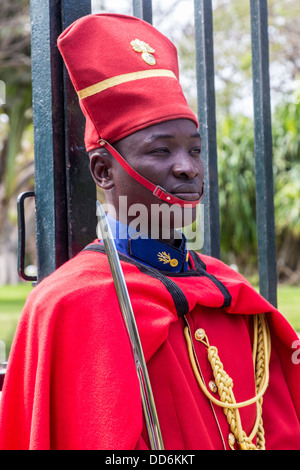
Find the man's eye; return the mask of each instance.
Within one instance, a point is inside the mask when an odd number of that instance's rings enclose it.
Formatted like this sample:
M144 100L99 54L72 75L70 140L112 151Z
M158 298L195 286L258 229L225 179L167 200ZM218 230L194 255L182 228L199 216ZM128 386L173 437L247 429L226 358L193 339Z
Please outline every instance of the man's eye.
M200 156L201 154L201 147L196 147L192 149L191 152L193 155L197 155Z
M169 152L168 148L156 148L154 149L149 153L154 154L160 154L158 155L169 153Z

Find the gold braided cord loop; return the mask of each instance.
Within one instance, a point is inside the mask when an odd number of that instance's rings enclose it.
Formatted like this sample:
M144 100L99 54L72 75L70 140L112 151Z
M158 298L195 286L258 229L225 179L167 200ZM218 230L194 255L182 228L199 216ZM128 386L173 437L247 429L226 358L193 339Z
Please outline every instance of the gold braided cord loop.
M253 361L255 373L256 393L263 387L263 382L265 374L265 368L268 367L268 375L269 373L269 365L271 350L270 334L268 328L264 315L254 316L254 333L253 356ZM260 420L257 419L258 423L255 423L255 428L257 425L257 449L261 450L265 450L265 442L262 415L262 409L263 397L261 396L257 403L257 417L260 416ZM253 431L249 437L252 440L254 436Z
M237 403L233 391L233 382L231 378L224 369L216 347L210 345L207 337L204 331L201 337L196 337L196 339L204 344L207 349L208 359L211 365L220 400L216 399L208 390L199 372L195 356L192 340L191 340L189 328L185 326L184 333L187 344L189 356L194 373L200 388L211 402L222 407L232 434L242 450L265 449L265 445L264 432L262 420L262 406L263 396L268 386L269 378L270 342L270 336L267 324L264 315L254 316L253 364L254 363L255 376L256 394L252 399ZM239 408L251 405L256 402L256 420L252 432L248 437L243 430L239 410ZM256 446L251 442L257 434L257 444ZM230 448L234 449L234 443L229 441Z

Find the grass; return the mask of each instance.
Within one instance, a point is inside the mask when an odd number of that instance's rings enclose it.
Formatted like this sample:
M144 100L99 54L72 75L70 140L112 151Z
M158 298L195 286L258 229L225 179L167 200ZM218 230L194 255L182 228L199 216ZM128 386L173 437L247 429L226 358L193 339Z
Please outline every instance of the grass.
M6 348L6 354L8 355L17 324L27 296L32 288L31 283L22 282L16 285L8 285L0 287L0 339L5 342Z
M15 285L9 285L0 287L0 338L6 343L6 352L8 355L20 314L24 305L26 298L32 288L31 283L22 282L22 283ZM280 285L278 288L278 308L287 319L296 331L300 332L300 287L296 286L288 286Z
M289 322L297 332L300 332L300 286L289 286L279 285L278 290L278 310L286 317Z

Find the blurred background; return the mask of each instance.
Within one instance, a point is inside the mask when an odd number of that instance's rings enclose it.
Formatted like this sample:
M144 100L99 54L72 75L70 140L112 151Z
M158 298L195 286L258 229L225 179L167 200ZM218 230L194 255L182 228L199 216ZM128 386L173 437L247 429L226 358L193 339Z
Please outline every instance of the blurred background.
M221 239L221 259L236 268L256 286L258 282L257 265L257 244L255 214L255 189L250 24L250 2L237 0L213 0L216 101ZM17 217L16 200L19 193L34 189L34 151L33 140L30 41L30 9L29 0L2 0L0 4L0 337L7 345L8 352L18 318L26 297L32 286L19 280L17 273ZM269 0L270 77L273 138L275 212L278 278L279 282L278 296L279 307L296 329L300 331L300 107L300 4L299 0ZM174 42L179 51L181 81L190 106L196 111L193 0L153 0L153 24ZM26 203L27 269L34 273L35 265L35 244L34 209L33 200ZM92 0L92 8L95 13L106 11L131 14L131 0Z

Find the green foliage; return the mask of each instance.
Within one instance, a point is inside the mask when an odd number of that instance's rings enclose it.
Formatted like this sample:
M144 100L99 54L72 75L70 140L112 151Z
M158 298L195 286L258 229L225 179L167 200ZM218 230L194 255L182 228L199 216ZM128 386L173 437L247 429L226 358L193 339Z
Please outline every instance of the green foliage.
M31 74L30 41L30 0L13 0L0 2L0 79L5 85L5 102L0 109L0 258L1 268L0 283L17 282L17 272L13 270L13 266L16 262L16 249L14 245L16 238L16 196L23 191L33 189L33 148L31 135L32 131L32 112L31 107L32 97Z
M274 162L275 172L274 176L275 180L275 197L274 201L276 214L276 222L278 233L281 239L289 232L295 238L300 239L300 102L298 103L289 103L281 105L277 108L273 121Z
M228 117L218 124L218 149L219 183L220 222L221 234L221 248L223 255L223 259L229 262L231 254L238 255L240 263L244 264L251 258L255 259L257 250L256 241L255 189L253 125L251 120L243 115L235 118Z
M256 229L255 172L253 129L252 119L244 116L227 117L218 123L219 193L221 234L221 248L224 260L228 262L231 255L237 258L242 265L251 262L255 262L257 246ZM283 103L275 109L272 122L273 138L275 213L277 245L279 254L288 237L291 249L290 239L291 235L294 240L300 242L300 103ZM284 262L290 257L286 252ZM295 253L291 256L295 259Z
M21 147L21 141L24 130L31 120L31 115L29 111L31 108L31 85L30 52L30 39L29 0L22 0L18 2L2 2L0 6L0 46L1 51L0 58L0 75L5 84L6 90L6 103L2 110L8 115L9 121L9 131L7 135L7 140L3 150L0 154L2 173L0 173L0 179L4 180L5 189L4 193L7 201L12 196L16 182L16 159Z

